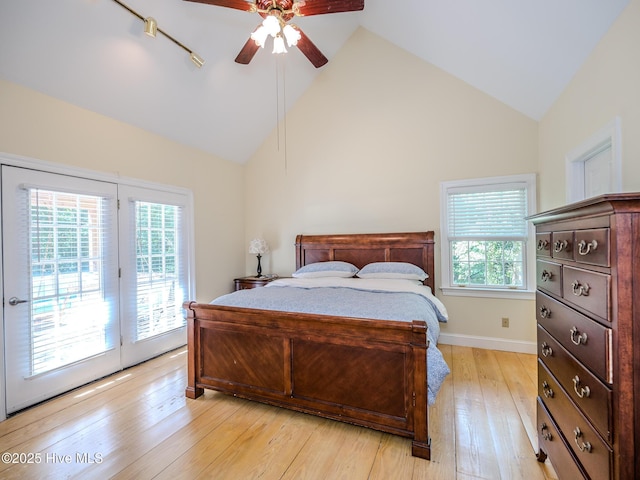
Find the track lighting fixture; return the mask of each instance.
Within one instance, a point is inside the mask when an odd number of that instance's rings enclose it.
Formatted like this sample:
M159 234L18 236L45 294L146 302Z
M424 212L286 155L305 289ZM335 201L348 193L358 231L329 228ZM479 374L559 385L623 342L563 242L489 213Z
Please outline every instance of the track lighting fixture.
M157 26L156 20L152 17L145 17L140 14L119 0L112 0L121 6L139 19L143 21L144 25L144 33L155 38L157 33L160 33L184 50L188 53L190 59L198 68L202 67L205 62L204 59L173 37Z

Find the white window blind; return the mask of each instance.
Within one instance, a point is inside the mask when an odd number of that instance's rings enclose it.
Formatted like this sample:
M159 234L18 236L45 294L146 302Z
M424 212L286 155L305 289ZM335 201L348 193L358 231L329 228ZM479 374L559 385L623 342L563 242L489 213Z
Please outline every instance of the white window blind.
M30 212L28 233L30 250L30 272L32 296L31 309L31 375L37 375L99 354L113 348L113 337L107 334L107 326L112 322L110 302L106 298L105 266L116 261L108 255L115 250L104 243L110 237L104 233L114 228L110 215L110 206L115 199L33 188L28 190Z
M187 299L186 250L183 239L183 208L179 206L135 200L131 202L131 207L134 211L135 250L136 294L135 298L136 342L182 327L186 324L182 304Z
M499 186L493 185L486 187L467 187L453 188L448 191L448 240L462 240L466 239L481 240L515 240L527 238L528 227L525 218L528 212L526 184L508 184Z

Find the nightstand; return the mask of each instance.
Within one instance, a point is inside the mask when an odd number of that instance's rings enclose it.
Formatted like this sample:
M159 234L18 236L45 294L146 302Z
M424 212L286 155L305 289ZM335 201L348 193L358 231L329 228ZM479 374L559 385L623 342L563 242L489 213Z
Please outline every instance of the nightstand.
M275 275L270 275L268 276L257 277L253 276L243 277L234 279L235 289L236 291L246 289L250 289L264 286L270 282L279 278Z

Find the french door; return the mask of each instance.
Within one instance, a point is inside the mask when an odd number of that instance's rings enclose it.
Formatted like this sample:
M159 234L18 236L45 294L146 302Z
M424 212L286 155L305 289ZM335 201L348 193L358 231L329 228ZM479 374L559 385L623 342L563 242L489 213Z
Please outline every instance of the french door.
M120 349L118 303L117 185L12 167L2 166L2 226L3 238L6 410L10 413L120 369Z
M186 252L187 248L188 217L186 213L186 195L130 186L120 186L120 253L122 272L121 284L122 340L122 366L130 366L186 343L186 322L182 305L189 297L188 287L189 269Z
M13 166L2 166L2 235L3 241L4 339L6 412L11 413L186 343L186 324L182 304L191 297L192 273L189 260L190 200L185 194L118 184L26 169Z

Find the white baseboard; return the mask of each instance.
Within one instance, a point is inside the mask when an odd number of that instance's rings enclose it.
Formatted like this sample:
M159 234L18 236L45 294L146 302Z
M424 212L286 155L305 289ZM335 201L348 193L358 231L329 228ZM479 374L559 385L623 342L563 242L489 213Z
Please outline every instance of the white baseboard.
M489 337L485 337L456 334L451 334L441 333L438 340L438 344L443 344L479 348L530 354L537 354L537 344L534 342L530 342Z

